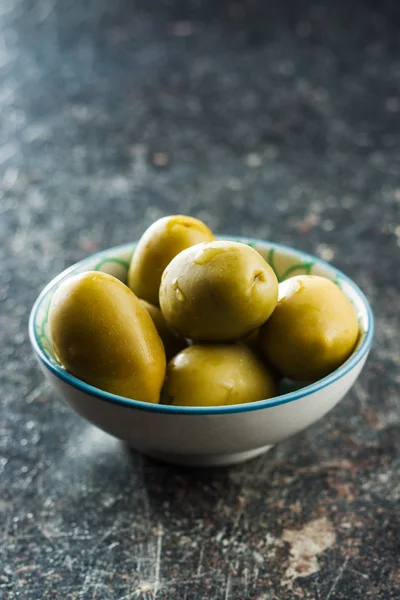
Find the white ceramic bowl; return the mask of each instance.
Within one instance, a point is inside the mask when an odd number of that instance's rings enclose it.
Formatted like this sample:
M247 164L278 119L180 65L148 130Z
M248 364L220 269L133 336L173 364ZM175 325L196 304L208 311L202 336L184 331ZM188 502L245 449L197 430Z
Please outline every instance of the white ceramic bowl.
M261 454L277 443L299 432L321 418L339 402L355 382L365 363L373 337L373 314L366 298L354 282L327 263L312 256L283 245L253 239L232 237L228 238L246 243L258 250L274 269L280 281L295 274L308 273L324 276L336 282L354 305L359 318L360 338L352 355L342 366L328 376L310 385L284 393L278 397L247 404L217 407L180 407L150 404L113 395L87 384L65 371L55 360L49 337L48 316L49 304L54 292L62 280L73 274L89 270L99 270L112 274L125 282L131 256L135 247L134 243L110 249L91 256L67 269L49 283L37 299L30 316L30 339L42 370L53 388L69 403L76 412L100 428L148 455L173 463L197 466L227 465L241 462Z

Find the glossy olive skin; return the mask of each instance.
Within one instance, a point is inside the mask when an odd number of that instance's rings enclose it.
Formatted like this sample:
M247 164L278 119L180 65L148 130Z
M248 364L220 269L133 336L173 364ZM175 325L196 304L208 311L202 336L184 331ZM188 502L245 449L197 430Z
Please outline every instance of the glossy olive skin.
M358 320L353 306L337 285L322 276L300 275L291 278L279 284L279 301L272 316L260 331L261 347L268 361L284 376L292 380L311 381L324 377L336 369L348 358L355 346L359 332Z
M187 249L174 258L164 271L160 288L160 306L166 320L173 329L183 336L198 341L228 341L240 339L264 323L275 308L278 296L278 283L274 272L259 253L245 244L228 241L216 241L197 245Z
M153 223L145 232L139 241L134 252L131 262L128 275L128 286L136 295L154 305L159 306L159 290L162 274L165 268L173 258L183 250L193 245L203 242L213 240L214 236L207 226L199 220L191 217L180 215L175 215L162 218Z
M276 386L274 378L265 365L247 346L238 344L205 344L191 346L182 351L171 360L167 367L167 378L162 394L162 402L178 406L219 406L248 403L276 396Z
M158 333L164 345L167 361L170 359L187 346L187 342L183 339L176 335L168 325L165 320L160 309L144 300L140 300L141 303L146 309L150 315L156 327Z
M86 382L103 390L122 396L148 402L158 403L161 389L165 377L166 359L162 341L149 314L129 288L113 276L100 272L90 271L69 278L60 284L52 299L49 315L51 340L55 353L66 370Z

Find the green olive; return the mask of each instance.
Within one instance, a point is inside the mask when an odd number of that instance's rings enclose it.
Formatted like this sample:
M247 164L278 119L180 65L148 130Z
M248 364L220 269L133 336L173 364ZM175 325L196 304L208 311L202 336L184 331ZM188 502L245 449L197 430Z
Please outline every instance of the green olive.
M349 357L355 346L359 331L357 316L351 303L339 287L326 278L308 275L298 275L279 284L279 299L278 304L269 320L261 329L261 347L267 359L283 376L295 380L310 381L326 376L337 368Z
M273 376L259 358L247 346L238 344L226 344L214 345L206 344L190 346L179 353L170 361L167 367L167 378L162 394L162 402L178 406L220 406L247 403L269 398L276 395L276 384Z
M153 223L145 232L139 241L134 252L131 262L128 275L128 286L136 295L154 305L159 305L159 290L162 274L165 268L173 258L183 250L201 242L214 240L214 236L207 226L199 220L191 217L180 215L175 215L162 218Z
M155 326L149 314L129 288L113 276L100 272L90 271L69 278L60 284L52 299L49 315L49 322L52 343L55 353L67 371L86 382L101 389L121 396L154 403L158 403L165 375L166 361L163 345Z
M240 339L264 323L269 317L276 306L278 295L278 283L274 272L259 253L246 244L229 241L216 241L208 243L203 243L185 250L175 257L164 271L160 288L160 305L164 316L169 325L182 336L198 341L228 341Z
M160 309L144 300L139 300L149 313L155 325L159 335L164 345L167 360L169 360L187 346L187 342L183 339L176 335L168 325L165 320Z

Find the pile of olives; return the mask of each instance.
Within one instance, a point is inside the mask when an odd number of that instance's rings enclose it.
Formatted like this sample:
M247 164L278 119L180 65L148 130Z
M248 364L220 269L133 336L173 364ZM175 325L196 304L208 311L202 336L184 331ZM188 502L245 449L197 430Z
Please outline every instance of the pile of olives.
M89 384L118 395L143 401L184 406L218 406L252 402L277 396L279 378L311 382L325 376L341 365L353 351L358 335L358 321L351 303L336 285L323 277L307 275L292 277L279 284L274 271L257 251L246 244L230 241L217 241L206 225L195 218L179 215L162 218L149 227L138 243L130 264L127 285L107 273L91 271L72 276L61 283L52 299L49 316L51 339L55 355L66 370Z

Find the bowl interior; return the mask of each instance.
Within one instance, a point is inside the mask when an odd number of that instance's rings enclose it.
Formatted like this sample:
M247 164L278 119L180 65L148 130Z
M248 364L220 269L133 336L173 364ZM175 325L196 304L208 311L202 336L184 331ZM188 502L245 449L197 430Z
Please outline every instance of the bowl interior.
M360 335L353 355L364 343L368 332L372 330L372 315L367 302L359 288L347 277L329 264L317 258L288 247L271 242L255 240L248 238L229 237L229 239L245 243L256 249L267 261L276 273L278 280L282 281L292 276L300 274L311 274L323 276L335 282L352 302L358 317L360 329ZM135 243L129 244L109 249L91 256L76 264L63 272L48 285L39 297L32 312L31 323L31 331L37 343L45 358L58 368L62 369L55 358L50 340L48 317L50 303L53 295L60 283L71 275L91 270L106 272L126 283L130 260L135 248ZM291 390L289 386L283 393Z

